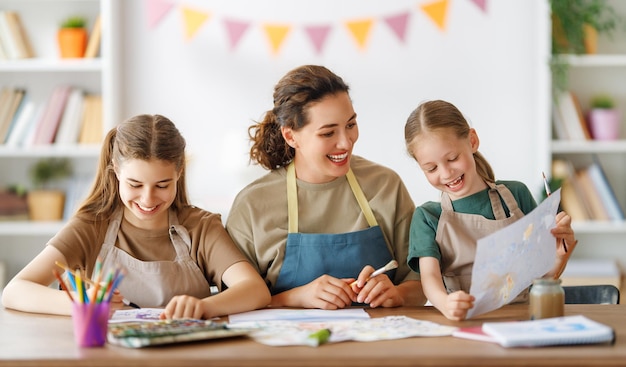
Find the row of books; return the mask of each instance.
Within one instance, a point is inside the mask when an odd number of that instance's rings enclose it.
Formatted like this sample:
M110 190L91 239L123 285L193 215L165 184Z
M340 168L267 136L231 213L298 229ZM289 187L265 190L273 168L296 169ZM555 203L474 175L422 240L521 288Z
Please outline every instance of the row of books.
M583 112L577 96L572 91L567 91L560 94L556 99L553 105L553 120L555 137L560 140L590 140L592 139L588 124Z
M576 169L572 163L563 159L554 160L552 169L554 178L562 179L561 190L561 201L563 209L567 212L574 221L598 220L603 221L621 221L625 220L624 211L598 159L594 157L593 162L585 167Z
M14 11L4 10L6 11L0 11L0 60L5 59L9 59L7 60L30 58L35 57L34 51L24 26L18 13Z
M55 88L44 104L38 106L30 99L26 90L21 88L5 87L0 91L0 145L26 147L36 145L43 145L56 144L60 145L83 144L100 144L103 138L102 105L102 100L100 95L86 93L80 88L67 85L62 85Z

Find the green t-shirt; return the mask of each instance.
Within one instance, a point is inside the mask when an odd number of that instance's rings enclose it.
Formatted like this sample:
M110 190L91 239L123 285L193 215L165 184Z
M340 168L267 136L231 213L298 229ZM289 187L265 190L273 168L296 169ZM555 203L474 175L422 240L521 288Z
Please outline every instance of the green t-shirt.
M440 202L429 201L416 208L413 215L410 228L408 264L411 269L419 273L419 257L434 257L441 261L441 253L438 245L435 240L439 219L442 211ZM488 193L489 189L486 189L472 195L453 201L452 205L455 212L469 214L476 214L481 215L488 219L495 220ZM531 193L525 184L517 181L497 181L496 184L503 184L509 189L517 202L521 211L526 214L533 210L537 204ZM509 216L509 210L501 197L501 201L507 216Z

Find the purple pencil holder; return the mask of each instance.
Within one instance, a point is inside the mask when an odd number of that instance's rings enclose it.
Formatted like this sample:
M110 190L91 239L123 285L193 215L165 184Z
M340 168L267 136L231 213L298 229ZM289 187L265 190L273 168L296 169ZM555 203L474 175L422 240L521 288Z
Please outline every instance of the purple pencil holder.
M81 347L100 347L104 345L106 341L107 335L110 306L109 302L95 303L83 303L73 302L73 308L72 317L74 329L74 335L76 343Z

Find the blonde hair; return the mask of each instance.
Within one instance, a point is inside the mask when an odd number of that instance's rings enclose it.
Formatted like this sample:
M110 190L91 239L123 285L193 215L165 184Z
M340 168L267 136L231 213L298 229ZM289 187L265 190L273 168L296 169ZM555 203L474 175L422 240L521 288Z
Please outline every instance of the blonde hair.
M416 141L416 137L425 132L431 132L445 129L456 136L458 138L463 139L468 137L471 128L466 119L456 106L448 102L441 100L434 100L421 103L409 116L405 125L405 143L409 154L415 159L413 152ZM488 182L495 182L495 176L492 168L484 156L477 151L473 154L475 159L477 172L482 179Z
M177 184L177 191L172 207L177 210L189 204L186 188L185 171L185 152L186 142L172 121L161 115L144 115L133 116L109 131L104 140L99 160L97 173L89 195L78 210L77 215L89 215L103 219L107 219L122 205L119 198L119 183L113 167L119 167L125 160L134 159L148 160L155 159L173 163L180 174Z

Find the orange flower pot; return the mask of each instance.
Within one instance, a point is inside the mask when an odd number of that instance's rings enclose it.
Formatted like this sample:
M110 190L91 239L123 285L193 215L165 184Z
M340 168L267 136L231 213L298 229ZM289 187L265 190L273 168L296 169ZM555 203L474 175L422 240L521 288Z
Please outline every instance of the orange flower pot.
M61 58L80 58L84 57L86 47L88 38L87 30L84 28L60 28L57 35L60 54Z

